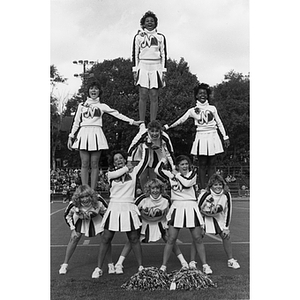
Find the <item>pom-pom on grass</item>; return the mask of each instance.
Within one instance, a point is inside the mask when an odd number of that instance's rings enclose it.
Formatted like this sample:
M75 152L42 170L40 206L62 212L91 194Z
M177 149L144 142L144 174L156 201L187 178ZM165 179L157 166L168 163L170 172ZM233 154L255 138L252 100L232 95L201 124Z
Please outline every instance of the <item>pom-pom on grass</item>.
M170 290L197 290L206 288L211 287L217 287L217 284L213 283L213 282L209 277L199 270L182 269L178 271L174 271L169 274L170 280L171 278Z
M133 275L128 281L124 283L121 287L127 290L149 291L160 290L197 290L212 287L218 287L209 277L199 270L180 269L179 271L174 271L168 274L162 271L155 267L148 267Z
M158 268L154 267L147 267L132 276L128 281L124 283L121 287L127 290L139 290L148 291L161 290L165 290L169 289L169 288L171 281L167 273L159 270Z

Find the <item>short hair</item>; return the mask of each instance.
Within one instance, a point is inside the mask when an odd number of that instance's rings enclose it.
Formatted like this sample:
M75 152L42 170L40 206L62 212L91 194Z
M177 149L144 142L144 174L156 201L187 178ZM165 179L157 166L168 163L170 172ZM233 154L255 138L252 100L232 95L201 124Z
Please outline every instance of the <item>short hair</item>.
M142 28L143 30L145 26L145 21L147 17L152 17L154 19L155 25L155 29L158 25L158 19L155 14L151 11L147 11L143 16L140 21L140 25Z
M98 197L97 194L89 185L85 184L83 185L78 186L73 195L71 199L75 206L76 207L80 208L82 206L81 201L82 198L86 197L90 197L92 207L95 208L97 208L98 201Z
M197 95L200 89L202 89L206 90L208 98L208 100L210 100L210 96L212 91L211 90L208 84L204 83L203 83L196 85L194 88L194 99L197 100Z
M187 160L187 161L189 165L190 168L191 166L191 161L189 157L185 155L180 155L176 157L175 161L175 165L177 166L179 165L181 161L186 160Z
M156 120L152 120L152 121L148 123L147 128L148 130L154 128L159 129L161 132L162 128L161 124L160 122Z
M217 182L220 182L223 186L224 191L229 191L228 185L227 184L223 177L221 175L214 173L216 174L214 174L209 178L207 186L207 190L209 191L213 185Z
M109 156L108 161L109 165L112 167L114 167L114 156L117 154L121 154L124 159L125 159L126 163L127 163L127 159L128 155L126 151L122 150L113 150Z
M156 178L155 178L148 181L147 182L144 187L144 194L148 197L150 196L151 192L151 188L156 186L160 188L160 192L163 196L166 192L165 191L165 184L160 180Z
M102 93L103 93L101 85L99 82L94 80L95 81L90 82L87 87L87 94L90 98L89 92L90 88L95 87L97 87L99 90L99 97L101 97Z

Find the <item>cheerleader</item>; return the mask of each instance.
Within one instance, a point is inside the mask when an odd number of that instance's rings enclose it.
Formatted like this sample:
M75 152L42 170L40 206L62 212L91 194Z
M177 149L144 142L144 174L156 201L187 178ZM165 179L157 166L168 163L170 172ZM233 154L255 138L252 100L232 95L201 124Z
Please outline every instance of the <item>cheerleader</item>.
M134 203L136 187L138 178L145 168L148 157L149 150L144 146L142 153L142 159L137 166L126 165L127 161L127 153L121 150L113 151L111 157L110 164L113 164L115 170L107 172L108 179L110 183L110 200L108 208L101 223L100 232L105 231L101 237L97 266L92 274L92 278L98 278L103 275L102 267L107 250L114 236L115 232L126 232L127 236L135 255L139 265L139 270L143 270L142 261L142 252L139 237L139 229L142 224L140 218L140 213L137 207Z
M215 173L209 180L206 191L202 192L199 196L198 200L201 213L203 214L206 227L206 232L217 235L218 233L222 239L224 249L228 259L227 264L229 268L237 269L241 267L238 262L233 258L232 251L232 247L229 228L231 220L232 212L232 200L231 195L228 190L228 187L223 177ZM196 263L195 259L196 253L194 244L191 248L191 261L189 264L190 268L195 269L196 267Z
M165 192L165 184L158 179L150 179L146 184L144 188L145 193L137 198L135 203L140 211L142 219L142 225L141 232L140 241L144 243L155 242L162 238L166 243L168 237L167 228L167 224L166 215L171 205L171 201L169 197ZM131 251L131 246L129 242L127 242L124 247L120 256L115 266L116 274L123 274L123 263L126 257ZM182 268L188 269L188 264L184 258L177 244L175 243L173 248L173 252L174 252L181 263Z
M191 163L189 158L185 155L181 155L176 158L176 169L172 171L172 172L163 168L164 160L161 160L154 171L163 178L170 182L171 190L171 196L172 204L166 218L168 222L169 227L168 231L169 235L164 251L163 258L163 263L160 269L166 272L166 266L172 250L181 228L189 228L199 256L203 264L203 271L206 275L213 273L210 267L206 262L205 246L204 248L203 238L205 234L205 225L197 204L196 189L196 184L197 176L195 169L190 170Z
M141 160L141 156L143 145L146 145L149 149L149 157L146 170L142 174L140 178L140 183L141 187L144 187L148 180L156 178L156 173L155 175L154 169L161 158L166 158L168 162L172 169L175 169L174 160L174 153L172 144L168 134L163 131L160 122L156 120L149 122L146 130L141 125L139 131L132 141L131 145L129 146L128 153L129 155L128 160L129 162Z
M87 185L82 185L77 188L72 197L71 201L67 207L65 211L64 216L66 222L71 230L71 235L70 240L67 246L65 257L64 261L59 270L59 274L63 275L67 273L68 263L74 252L78 243L81 238L82 234L88 237L94 237L96 233L100 227L101 220L104 213L107 208L107 204L105 200ZM109 274L115 273L114 266L112 262L111 245L109 245L109 259L108 270Z
M99 170L99 161L101 153L101 150L108 149L108 144L102 129L102 119L104 112L123 121L127 122L131 125L139 126L140 122L129 118L123 115L116 110L111 108L106 104L100 102L100 98L102 93L100 83L93 81L88 88L88 98L84 103L80 103L77 109L69 136L67 146L70 151L74 149L79 150L81 161L81 180L82 184L89 184L89 167L91 167L91 188L95 189L97 185Z
M197 157L199 165L199 181L201 189L205 189L206 185L205 180L207 172L209 179L214 172L216 157L216 155L223 152L223 146L218 134L217 129L221 132L224 140L224 145L226 148L230 145L229 138L226 134L224 127L215 106L209 104L209 102L211 91L209 85L202 83L194 88L194 97L196 101L196 106L188 110L178 119L169 126L165 124L165 129L167 130L183 123L189 118L193 118L196 129L195 139L192 146L191 154Z
M133 43L132 54L133 68L132 68L135 85L139 86L139 114L140 120L145 121L146 110L148 97L150 98L150 121L155 120L157 115L158 107L158 97L159 89L165 86L165 80L167 55L166 40L165 36L162 34L157 32L158 19L154 13L148 10L143 16L140 21L141 28L134 37Z

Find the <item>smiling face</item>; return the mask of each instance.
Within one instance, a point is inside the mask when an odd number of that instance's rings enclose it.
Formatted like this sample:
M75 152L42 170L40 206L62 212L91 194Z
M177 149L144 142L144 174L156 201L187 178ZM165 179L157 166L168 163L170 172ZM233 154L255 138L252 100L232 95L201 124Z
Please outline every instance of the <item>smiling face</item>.
M156 128L153 127L153 128L148 129L149 137L150 135L151 140L158 140L160 137L161 133L160 129Z
M89 94L90 98L92 98L94 100L99 97L100 91L98 87L96 86L91 86L89 89Z
M154 185L150 187L150 193L153 198L154 199L160 198L159 197L161 193L161 190L159 186L158 185Z
M214 193L219 194L222 192L223 188L223 184L221 182L217 181L211 186L211 189Z
M181 161L180 161L178 165L178 170L182 175L186 175L189 171L189 162L185 159Z
M208 101L208 97L207 92L205 89L199 89L197 96L197 99L202 103L204 103L207 99Z
M145 20L144 24L144 28L145 28L149 31L151 31L155 29L156 27L155 21L153 17L147 17Z
M89 196L84 196L86 197L82 197L80 200L81 204L83 207L87 207L91 206L91 197Z
M115 168L118 169L124 167L126 165L126 161L124 157L119 153L116 153L113 158L113 163Z

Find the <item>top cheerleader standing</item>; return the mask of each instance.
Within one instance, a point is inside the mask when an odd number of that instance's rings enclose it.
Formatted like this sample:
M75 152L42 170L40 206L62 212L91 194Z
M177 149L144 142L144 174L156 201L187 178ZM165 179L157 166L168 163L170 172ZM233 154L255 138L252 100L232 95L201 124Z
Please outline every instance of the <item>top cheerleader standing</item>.
M139 88L139 114L140 120L145 121L146 110L148 95L150 99L150 121L155 120L157 115L158 107L158 89L164 87L165 85L164 77L167 70L166 67L167 56L166 39L164 35L157 32L158 19L154 13L148 10L143 16L140 21L141 28L135 36L133 42L132 55L133 67L132 69L135 83Z

